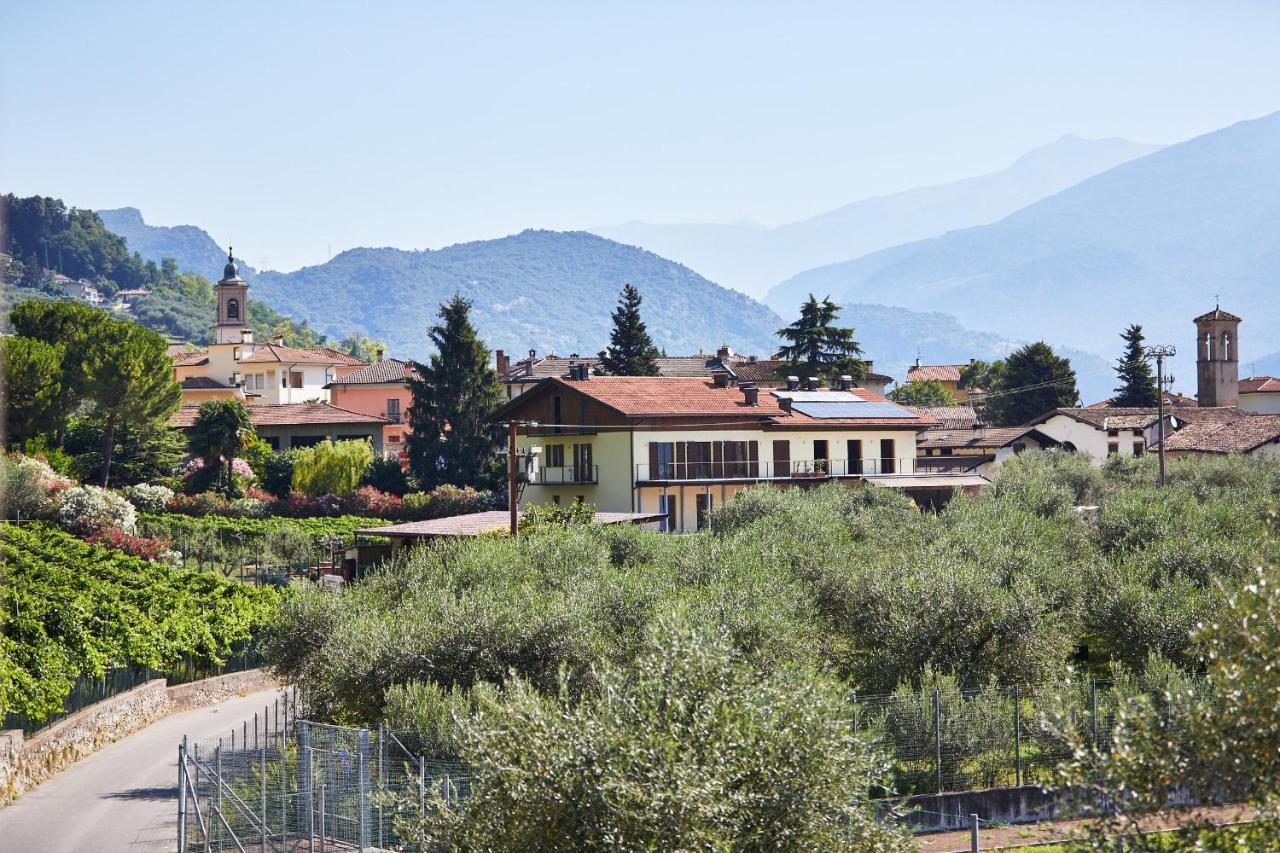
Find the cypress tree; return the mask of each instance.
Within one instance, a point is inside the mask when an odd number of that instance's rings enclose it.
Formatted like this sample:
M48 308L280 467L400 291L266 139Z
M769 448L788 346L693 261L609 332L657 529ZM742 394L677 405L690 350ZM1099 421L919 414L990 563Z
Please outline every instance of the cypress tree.
M502 388L489 352L470 320L471 302L457 294L438 311L442 322L429 329L429 338L436 351L426 364L416 364L418 377L410 382L414 401L409 410L410 435L408 441L409 463L421 489L430 489L443 484L489 489L498 488L503 474L495 453L502 443L502 428L485 419L503 400Z
M658 360L659 351L653 342L640 315L641 295L635 287L626 283L620 296L617 308L612 313L613 328L610 334L610 346L599 353L600 367L604 373L620 376L659 376Z
M840 310L828 297L820 302L812 293L802 306L800 319L776 333L786 342L774 356L786 362L782 370L787 373L798 371L804 376L815 375L831 378L844 374L851 375L856 383L861 382L866 374L865 364L861 359L862 350L854 337L854 329L835 326Z
M1140 325L1132 324L1120 335L1125 342L1125 351L1115 368L1120 384L1115 390L1115 395L1111 404L1118 407L1149 407L1158 405L1158 389L1149 363L1143 356L1144 336Z

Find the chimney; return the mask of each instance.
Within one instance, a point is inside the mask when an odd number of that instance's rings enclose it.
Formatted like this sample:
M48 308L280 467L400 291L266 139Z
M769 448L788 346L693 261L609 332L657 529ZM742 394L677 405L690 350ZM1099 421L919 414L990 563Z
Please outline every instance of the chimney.
M743 394L745 403L749 406L755 407L759 405L758 400L758 389L753 383L748 383L740 386Z
M509 366L509 358L502 349L495 349L495 370L500 376L506 372Z
M725 388L729 386L729 374L722 372L713 374L713 379L714 387L719 388Z
M253 334L251 329L241 329L241 344L249 344L253 342Z
M976 360L977 359L971 357L969 360L969 364L971 365L975 364Z
M918 355L917 357L914 366L917 368L921 367L921 359Z
M275 334L272 340L274 345L279 346L283 346L284 338L282 334Z
M840 387L842 391L851 391L853 386L853 380L851 375L840 375Z
M734 353L728 345L722 345L716 352L716 357L723 359L732 357Z
M374 363L379 363L383 360L384 354L384 350L381 346L375 349Z
M530 361L536 360L536 349L530 349L528 352L528 357Z
M807 378L806 386L806 390L811 391L817 391L819 387L819 381L818 377L811 376Z
M795 391L799 390L800 381L798 376L790 375L787 378L787 391Z
M777 400L779 407L785 414L791 414L792 406L792 400L788 397L778 397Z

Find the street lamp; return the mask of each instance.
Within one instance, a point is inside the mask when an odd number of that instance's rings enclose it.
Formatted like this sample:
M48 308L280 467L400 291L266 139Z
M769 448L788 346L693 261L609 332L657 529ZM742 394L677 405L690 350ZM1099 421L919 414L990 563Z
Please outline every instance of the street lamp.
M1166 482L1165 435L1164 406L1164 362L1166 358L1176 356L1176 348L1171 345L1158 345L1143 348L1143 356L1147 359L1155 359L1157 366L1157 385L1158 397L1159 485L1164 486Z

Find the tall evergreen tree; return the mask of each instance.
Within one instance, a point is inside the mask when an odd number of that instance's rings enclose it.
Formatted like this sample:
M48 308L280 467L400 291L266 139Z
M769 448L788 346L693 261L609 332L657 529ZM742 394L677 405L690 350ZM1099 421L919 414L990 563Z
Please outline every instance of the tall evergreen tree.
M866 376L865 364L861 359L862 350L854 338L854 329L835 326L840 310L828 297L820 302L812 293L802 306L800 319L776 332L785 342L773 356L786 362L783 370L789 373L798 372L804 376L814 375L832 378L845 374L851 375L855 382L861 382Z
M1143 354L1144 336L1140 325L1132 324L1120 335L1125 342L1125 351L1115 368L1120 384L1115 390L1115 396L1112 400L1112 405L1127 407L1149 407L1157 405L1159 399L1157 385L1149 363Z
M635 287L628 283L624 287L617 307L612 314L613 328L610 335L610 346L599 353L600 365L604 373L620 376L659 376L657 360L659 352L648 333L640 314L641 295Z
M1055 408L1075 406L1079 400L1075 373L1067 358L1056 355L1046 343L1038 342L1022 347L1004 360L997 381L989 391L987 414L991 422L999 427L1020 425Z
M62 348L61 372L53 428L56 446L61 447L65 436L67 418L76 412L88 399L93 383L90 360L103 334L103 329L111 320L105 311L74 303L27 300L16 306L9 315L15 335L42 341Z
M13 336L0 340L3 368L0 395L3 399L7 431L5 438L9 445L21 447L24 442L41 434L53 432L62 419L58 407L60 399L62 347L36 339Z
M429 337L436 351L426 364L417 364L418 378L410 382L414 400L408 414L412 431L408 441L409 464L421 488L428 489L444 484L496 489L502 482L502 469L495 453L502 443L502 427L488 422L486 417L503 402L500 380L491 364L490 351L480 339L469 317L471 302L457 295L438 312L442 322L429 329Z

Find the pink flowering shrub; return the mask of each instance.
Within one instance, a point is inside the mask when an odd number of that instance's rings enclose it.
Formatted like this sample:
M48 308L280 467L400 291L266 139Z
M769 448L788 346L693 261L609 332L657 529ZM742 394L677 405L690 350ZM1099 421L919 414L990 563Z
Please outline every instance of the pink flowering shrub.
M129 534L115 528L107 528L84 538L87 543L113 548L132 556L157 561L166 561L170 558L172 545L169 540L161 538L151 538Z

